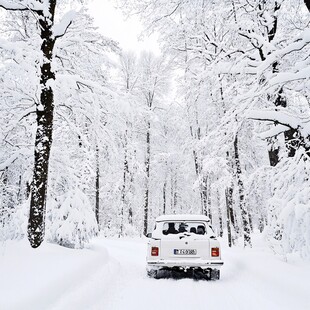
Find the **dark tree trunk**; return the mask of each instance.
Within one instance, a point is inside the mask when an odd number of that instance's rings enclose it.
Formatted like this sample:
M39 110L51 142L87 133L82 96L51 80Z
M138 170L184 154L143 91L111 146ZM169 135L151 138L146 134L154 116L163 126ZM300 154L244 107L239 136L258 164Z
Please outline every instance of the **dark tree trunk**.
M100 174L99 155L99 148L97 144L96 146L96 181L95 188L96 192L95 201L95 213L96 219L98 226L99 231L100 229Z
M17 199L19 205L22 202L23 198L22 182L22 177L21 175L19 177L18 186Z
M43 241L45 230L45 224L46 202L50 153L52 142L54 107L54 97L53 90L49 83L50 81L56 79L51 67L55 40L52 34L52 28L54 19L56 0L49 0L49 18L45 17L42 13L38 13L41 32L42 43L41 47L43 63L41 66L41 72L40 85L41 89L40 100L36 110L37 116L37 127L35 140L34 163L34 167L33 180L31 186L31 193L30 210L28 226L28 238L31 245L34 248L38 247Z
M0 175L0 183L1 181L3 187L3 191L2 195L4 199L0 205L0 228L5 226L6 218L8 210L7 209L9 204L8 202L7 195L8 177L8 168L6 167Z
M146 180L145 185L144 204L144 225L143 232L145 236L147 233L148 227L148 223L149 203L149 187L150 167L150 133L151 125L150 121L148 121L147 128L146 140L147 148L145 163Z
M252 218L252 216L250 212L248 212L249 222L249 224L251 232L255 231L254 230Z
M225 190L226 202L227 220L227 225L228 243L229 247L233 246L232 245L232 234L231 223L230 210L232 201L231 197L232 191L230 194L230 188L229 188Z
M217 206L218 210L219 226L219 236L222 237L223 237L223 216L221 208L220 199L220 193L218 189L216 194L217 198Z
M202 214L203 214L209 217L208 202L208 177L203 177L203 181L201 183L200 188L201 186L200 192L202 204Z
M173 202L173 206L174 210L177 210L178 199L177 184L177 177L175 173L174 184L174 191ZM182 205L180 205L181 209L180 210L182 213Z
M131 204L129 205L128 216L128 221L131 226L133 223L133 210ZM132 191L132 187L134 182L133 174L134 176L134 172L133 170L130 174L130 188Z
M26 187L25 192L26 199L28 199L31 193L31 183L27 181L26 183Z
M277 143L277 137L267 139L268 145L268 151L269 161L271 166L276 166L279 161L279 147ZM276 12L280 9L280 5L275 1L273 9L273 20L267 28L267 37L269 42L272 42L275 36L277 31L278 23ZM277 106L286 106L286 101L282 101L282 90L281 88L274 103ZM265 7L267 2L268 1L264 0L260 2L258 6L261 12L260 12L259 16L263 18ZM265 55L263 50L260 46L258 49L261 60L263 61L266 59L266 55ZM278 63L276 60L272 65L272 72L274 73L278 72ZM270 100L271 95L267 95L268 100Z
M194 150L193 152L195 168L196 175L199 179L199 187L200 195L202 210L202 214L206 215L207 216L212 220L211 209L210 211L211 200L209 190L208 192L209 187L208 182L208 178L207 176L203 176L201 181L201 169L197 152ZM201 135L201 131L199 126L198 125L198 121L196 116L196 122L198 127L196 137L197 135L198 140L200 140ZM193 138L194 138L194 135L192 126L190 126L190 131Z
M246 209L244 195L244 185L242 179L242 173L239 155L238 144L238 139L237 134L236 134L234 142L234 152L235 160L236 176L238 187L239 196L239 200L241 212L242 222L244 241L244 246L251 246L251 241L250 230L248 213Z
M233 206L233 183L227 190L227 196L226 196L228 200L229 212L230 223L232 224L232 228L233 227L235 232L238 233L239 230L237 224L235 220L235 216Z
M194 158L195 170L197 176L199 176L200 172L198 160L198 156L196 151L194 149L193 154Z
M288 157L294 157L296 150L295 146L296 142L297 130L291 129L284 133L286 148L288 153ZM276 166L279 161L279 147L277 144L277 137L268 139L269 146L269 150L268 152L270 164L272 166ZM281 4L275 1L273 11L273 21L268 29L268 41L271 42L274 40L277 31L278 23L277 11L281 8ZM287 107L287 101L283 93L283 88L280 88L277 94L277 96L274 102L275 106ZM279 73L279 62L275 61L272 65L272 73ZM261 9L266 5L267 1L263 0L261 5L259 5ZM264 61L265 57L262 50L260 50L261 59ZM307 1L305 1L305 2L307 6Z
M167 184L166 179L163 186L163 214L166 214L166 190Z
M211 204L211 186L210 179L207 184L207 204L208 216L210 220L210 221L212 225L212 219Z
M128 212L128 221L131 226L133 223L133 211L131 206L130 205Z
M277 165L279 161L279 147L275 147L275 141L278 139L276 138L269 138L268 140L269 148L268 153L270 165L273 167Z
M129 174L128 159L127 140L127 130L125 131L124 142L124 154L123 173L123 183L121 193L121 216L120 235L124 234L123 233L124 223L124 217L126 201L127 181L127 175Z

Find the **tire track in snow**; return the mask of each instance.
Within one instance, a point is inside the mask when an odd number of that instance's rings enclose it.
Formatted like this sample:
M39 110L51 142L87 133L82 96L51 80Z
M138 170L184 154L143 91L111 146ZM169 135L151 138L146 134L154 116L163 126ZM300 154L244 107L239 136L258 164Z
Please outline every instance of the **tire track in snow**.
M240 307L240 301L232 294L224 294L223 282L229 291L233 290L235 285L226 280L217 282L195 281L191 279L182 279L178 280L170 279L159 279L161 280L150 279L146 276L145 263L146 245L132 241L110 240L105 242L105 245L112 256L120 262L120 268L117 282L117 286L112 296L98 303L95 309L117 310L146 309L150 310L157 309L189 309L193 308L197 310L215 307L218 309L248 309L248 307ZM218 308L220 303L222 308Z
M145 267L146 244L140 241L126 240L104 240L103 243L107 248L111 256L119 262L119 270L115 276L117 280L113 282L114 288L111 295L105 295L105 299L99 300L93 309L116 310L135 310L146 309L150 310L167 309L176 309L181 310L186 309L204 310L208 309L229 310L278 310L292 310L291 300L296 302L295 296L303 298L300 310L308 310L307 296L303 291L299 294L290 296L290 283L278 286L280 280L272 278L269 272L263 268L257 268L256 252L247 251L240 248L233 249L223 248L223 255L225 263L222 269L221 281L195 281L191 279L164 279L156 280L147 278ZM270 266L280 273L281 267L276 258L272 257L267 253L262 253L261 259L270 259ZM290 266L284 265L286 271Z

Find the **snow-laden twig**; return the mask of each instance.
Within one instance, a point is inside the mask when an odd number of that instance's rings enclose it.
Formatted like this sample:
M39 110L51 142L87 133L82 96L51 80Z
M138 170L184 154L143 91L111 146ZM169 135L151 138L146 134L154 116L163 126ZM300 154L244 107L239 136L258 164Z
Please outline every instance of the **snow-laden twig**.
M0 0L0 7L1 7L7 10L16 11L24 11L29 10L38 12L39 11L43 11L44 7L43 3L41 3L38 1L29 0L19 1L18 3L15 1L4 0Z
M68 12L62 17L62 18L59 23L54 25L53 28L53 34L55 38L56 39L61 37L64 36L64 35L69 27L71 25L77 14L77 12L73 10L72 10Z
M0 171L2 171L6 169L8 167L18 158L19 154L19 152L17 152L15 153L8 158L8 159L1 163L0 164Z
M306 137L310 136L310 118L301 118L297 115L293 115L283 111L273 110L253 110L248 112L247 117L251 119L263 121L270 121L276 123L274 124L279 124L286 127L292 129L298 130L302 135L302 136Z

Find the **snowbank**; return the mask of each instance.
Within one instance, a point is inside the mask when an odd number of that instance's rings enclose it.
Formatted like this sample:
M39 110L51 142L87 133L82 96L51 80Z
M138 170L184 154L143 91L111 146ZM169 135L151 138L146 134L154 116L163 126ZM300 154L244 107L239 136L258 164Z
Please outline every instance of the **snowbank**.
M50 308L64 296L75 290L99 271L106 268L109 269L108 265L112 263L107 252L104 247L97 246L94 242L90 245L88 249L80 250L69 249L58 245L45 243L37 249L32 249L29 245L26 239L19 241L12 241L0 244L0 290L1 294L0 303L0 309L7 309L40 310Z

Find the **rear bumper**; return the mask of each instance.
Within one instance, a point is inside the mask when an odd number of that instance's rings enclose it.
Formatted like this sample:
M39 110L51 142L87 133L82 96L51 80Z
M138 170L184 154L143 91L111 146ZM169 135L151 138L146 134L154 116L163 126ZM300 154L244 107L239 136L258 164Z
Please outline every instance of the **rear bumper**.
M153 269L172 268L176 268L174 267L185 269L190 268L194 268L209 269L207 268L215 269L219 269L224 263L223 261L219 260L212 260L205 261L207 260L191 261L178 261L164 260L161 260L157 261L147 261L147 265L148 269Z

